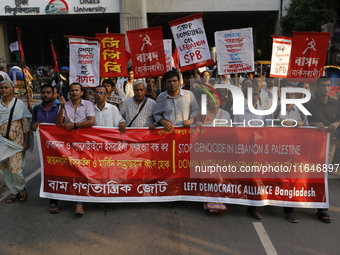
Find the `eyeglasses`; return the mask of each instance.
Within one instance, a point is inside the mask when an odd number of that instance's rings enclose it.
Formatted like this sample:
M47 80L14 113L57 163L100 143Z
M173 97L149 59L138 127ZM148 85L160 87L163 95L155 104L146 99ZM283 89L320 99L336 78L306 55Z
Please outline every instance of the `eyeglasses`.
M106 95L106 93L104 92L95 92L96 95Z

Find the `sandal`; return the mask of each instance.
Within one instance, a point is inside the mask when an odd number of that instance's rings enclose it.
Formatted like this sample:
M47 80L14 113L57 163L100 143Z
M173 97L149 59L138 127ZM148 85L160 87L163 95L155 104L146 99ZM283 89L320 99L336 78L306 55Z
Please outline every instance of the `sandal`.
M328 211L318 211L316 214L317 218L321 221L325 223L329 223L331 222L331 218L327 212Z
M60 209L58 205L56 204L50 204L50 213L53 213L51 214L55 213L59 213L60 211Z
M12 194L7 198L6 203L8 204L13 203L18 197L18 195Z
M82 215L84 215L84 211L83 206L84 205L78 204L76 206L75 214Z
M23 189L23 190L19 192L19 201L22 203L26 201L27 197L27 195L26 188Z

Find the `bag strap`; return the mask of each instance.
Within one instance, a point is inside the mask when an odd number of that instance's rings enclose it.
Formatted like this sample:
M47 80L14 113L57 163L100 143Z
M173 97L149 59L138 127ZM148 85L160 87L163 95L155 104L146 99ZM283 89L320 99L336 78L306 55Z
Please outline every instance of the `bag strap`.
M35 107L34 105L33 112L35 120L36 121L37 121L38 107L40 105L36 105Z
M7 129L5 138L6 137L8 140L9 136L10 128L11 124L14 111L15 106L18 99L16 97L15 100L14 104L11 109L9 119Z
M126 90L127 80L123 82L123 92L126 93Z
M145 98L138 112L132 120L128 126L129 127L131 127L131 125L137 117L141 111L144 107L148 99L148 97L145 97Z

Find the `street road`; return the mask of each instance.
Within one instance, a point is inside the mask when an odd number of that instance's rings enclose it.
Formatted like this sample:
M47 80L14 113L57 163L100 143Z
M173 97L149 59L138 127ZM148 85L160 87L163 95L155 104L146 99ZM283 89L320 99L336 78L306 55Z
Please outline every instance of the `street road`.
M320 255L329 254L340 254L340 179L340 175L330 174L329 179L330 205L329 213L332 218L332 223L328 224L320 222L315 215L316 209L295 209L295 215L299 218L299 223L295 224L288 222L282 215L282 208L270 206L258 208L263 217L262 221L253 220L246 212L247 206L233 205L228 205L228 211L220 215L212 215L203 210L203 203L185 202L175 202L172 207L167 207L165 203L130 203L108 204L103 208L94 203L85 203L85 215L80 217L74 215L74 203L60 201L61 212L57 214L49 214L49 204L48 199L39 198L40 179L40 165L37 145L34 152L27 154L27 162L25 172L27 179L28 200L24 203L16 201L12 204L5 204L5 198L9 195L5 187L0 187L0 216L1 222L0 255L29 254L69 255L80 254L150 254L154 255L181 254L295 254L303 255L308 254Z

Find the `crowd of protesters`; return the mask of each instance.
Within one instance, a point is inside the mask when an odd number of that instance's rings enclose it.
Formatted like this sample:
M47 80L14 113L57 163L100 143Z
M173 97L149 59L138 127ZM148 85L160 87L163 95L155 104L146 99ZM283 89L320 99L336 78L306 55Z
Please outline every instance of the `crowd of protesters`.
M0 112L0 134L9 140L22 146L22 150L0 162L0 167L3 171L6 184L11 193L6 202L13 203L16 199L23 203L27 198L25 182L22 174L25 163L25 152L29 146L29 131L35 131L40 123L54 123L60 127L64 126L68 130L82 129L94 126L118 127L121 133L128 132L125 127L146 127L153 131L156 127L163 127L168 131L173 131L176 126L187 128L194 126L211 125L214 119L224 119L238 123L254 119L265 122L266 116L252 114L247 103L251 96L253 109L264 110L271 108L274 98L280 99L280 88L275 96L273 87L297 86L310 90L312 84L303 82L296 84L282 80L280 81L268 76L264 78L258 75L240 76L218 75L216 69L212 73L207 70L201 73L197 70L180 73L175 69L167 72L163 77L155 77L144 79L135 79L132 67L128 71L128 77L119 80L115 77L103 78L100 85L92 89L84 89L82 85L78 83L68 84L68 68L64 68L63 85L60 92L58 85L46 84L41 87L41 103L32 108L28 99L28 109L24 106L23 102L14 98L13 93L13 85L10 79L0 72L0 91L1 97ZM336 159L336 131L340 123L340 105L338 101L330 97L331 80L327 78L318 78L312 98L305 106L313 115L307 117L294 105L287 105L287 112L285 116L281 115L279 107L271 117L283 122L287 119L292 119L296 121L295 127L312 125L322 131L326 130L331 133L331 139L329 151L329 162ZM231 91L225 88L215 88L216 84L225 84L237 86L241 89L244 95L244 115L233 115L233 99ZM212 213L220 213L227 210L226 205L219 203L204 203L204 208ZM316 214L320 221L328 223L332 220L327 212L327 208L319 208ZM284 215L289 221L294 223L298 222L292 208L284 208ZM261 220L261 216L256 207L250 205L247 210L254 219ZM50 199L50 213L56 213L60 211L57 200ZM203 115L200 108L202 95L207 95L207 112ZM77 201L75 213L80 215L84 214L83 202ZM287 93L286 98L303 98L304 94L292 93ZM252 94L248 95L248 87L252 87ZM11 115L14 108L13 118Z

